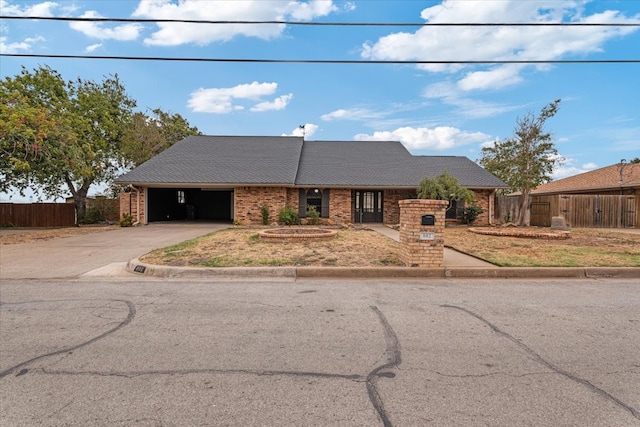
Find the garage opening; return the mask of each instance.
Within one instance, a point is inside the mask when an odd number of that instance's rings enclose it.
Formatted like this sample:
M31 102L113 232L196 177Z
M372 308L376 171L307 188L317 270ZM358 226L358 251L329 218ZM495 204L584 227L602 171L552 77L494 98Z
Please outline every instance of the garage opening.
M147 193L148 201L148 222L167 221L199 220L206 221L232 221L233 213L233 190L226 189L222 190L215 189L185 188L149 188Z

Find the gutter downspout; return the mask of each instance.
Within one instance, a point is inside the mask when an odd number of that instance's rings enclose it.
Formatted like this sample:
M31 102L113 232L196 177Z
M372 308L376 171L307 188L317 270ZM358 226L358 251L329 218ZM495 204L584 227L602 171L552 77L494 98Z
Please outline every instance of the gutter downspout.
M136 220L132 225L133 226L138 226L140 223L140 191L135 187L131 184L129 184L129 188L137 193L137 199L136 197L137 204L137 208L136 215L137 219Z

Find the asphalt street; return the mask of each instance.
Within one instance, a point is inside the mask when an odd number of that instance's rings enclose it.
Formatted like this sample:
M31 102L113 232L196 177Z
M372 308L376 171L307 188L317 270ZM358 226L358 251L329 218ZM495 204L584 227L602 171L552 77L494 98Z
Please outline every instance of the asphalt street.
M590 279L574 280L437 279L391 280L302 280L298 279L190 281L133 277L115 280L105 277L30 280L3 279L0 285L0 425L7 426L126 426L268 426L333 425L356 426L627 426L640 425L640 285L637 280Z

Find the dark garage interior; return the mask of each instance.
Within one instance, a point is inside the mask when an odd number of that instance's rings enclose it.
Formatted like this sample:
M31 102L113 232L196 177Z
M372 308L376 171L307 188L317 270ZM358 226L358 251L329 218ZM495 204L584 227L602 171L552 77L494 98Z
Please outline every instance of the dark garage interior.
M210 221L232 221L232 212L233 190L203 190L199 188L149 188L147 194L148 222L193 220Z

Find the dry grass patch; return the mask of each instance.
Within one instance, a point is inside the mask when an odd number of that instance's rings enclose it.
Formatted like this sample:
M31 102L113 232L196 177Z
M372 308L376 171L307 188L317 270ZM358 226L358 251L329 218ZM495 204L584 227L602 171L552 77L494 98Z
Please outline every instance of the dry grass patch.
M152 264L178 266L230 267L237 266L339 266L343 267L368 266L402 266L399 257L399 243L370 230L339 230L335 239L328 241L281 242L265 242L258 239L257 230L247 229L228 229L216 232L172 246L155 250L141 257L141 261Z
M640 234L634 234L611 230L577 229L571 229L571 238L566 240L551 240L532 238L482 235L470 232L466 227L453 227L445 229L445 245L452 248L478 257L500 266L559 267L640 267Z
M44 240L48 240L56 238L65 237L113 230L121 228L117 225L112 225L106 226L99 225L97 226L91 226L69 227L46 229L32 229L10 228L3 228L0 232L0 245L11 244L26 243L31 241Z

